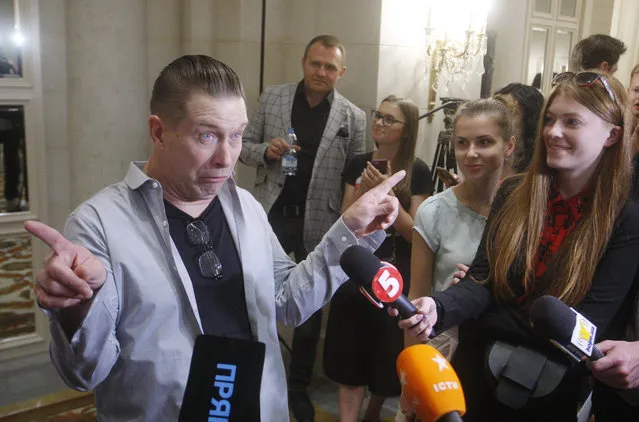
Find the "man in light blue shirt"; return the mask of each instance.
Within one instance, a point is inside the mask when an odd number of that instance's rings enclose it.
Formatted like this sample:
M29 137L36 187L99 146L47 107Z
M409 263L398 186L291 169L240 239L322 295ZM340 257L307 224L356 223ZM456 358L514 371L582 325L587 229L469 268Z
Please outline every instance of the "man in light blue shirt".
M374 250L384 238L384 231L396 218L399 204L394 196L386 194L404 175L398 173L354 203L331 228L307 259L297 265L285 254L274 235L261 205L246 191L237 187L231 177L242 146L242 133L248 122L242 88L236 73L225 64L206 56L184 56L167 65L154 84L148 122L153 148L147 163L132 163L124 181L108 187L78 207L68 219L63 236L45 224L29 221L24 226L53 249L38 275L35 290L39 303L51 319L51 359L68 386L81 390L95 390L99 421L174 421L178 418L196 336L203 333L219 333L215 320L228 321L236 327L233 332L266 344L260 401L262 422L288 420L286 385L276 329L276 321L297 326L327 302L346 278L338 263L344 249L356 243ZM219 300L220 291L203 289L200 280L213 284L221 279L230 284L223 301ZM219 299L204 313L203 297Z

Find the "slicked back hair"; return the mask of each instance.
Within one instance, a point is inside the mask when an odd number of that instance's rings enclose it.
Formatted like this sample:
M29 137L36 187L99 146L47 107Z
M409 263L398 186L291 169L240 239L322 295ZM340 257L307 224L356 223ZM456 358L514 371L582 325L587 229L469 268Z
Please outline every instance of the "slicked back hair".
M170 125L175 125L186 115L185 105L193 93L203 93L215 97L238 97L245 98L244 91L238 76L233 69L224 63L208 56L202 55L185 55L173 61L161 71L153 86L150 103L150 113L158 116Z

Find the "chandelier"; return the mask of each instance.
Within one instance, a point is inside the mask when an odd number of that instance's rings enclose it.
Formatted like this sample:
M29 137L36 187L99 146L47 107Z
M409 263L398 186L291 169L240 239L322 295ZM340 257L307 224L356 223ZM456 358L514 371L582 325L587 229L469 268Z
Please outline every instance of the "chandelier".
M427 11L427 25L425 29L426 41L425 52L429 70L429 83L428 112L436 106L438 88L454 83L464 84L470 73L474 71L477 65L475 58L484 56L486 49L486 23L489 0L458 0L436 1L430 0ZM428 122L433 121L431 115Z

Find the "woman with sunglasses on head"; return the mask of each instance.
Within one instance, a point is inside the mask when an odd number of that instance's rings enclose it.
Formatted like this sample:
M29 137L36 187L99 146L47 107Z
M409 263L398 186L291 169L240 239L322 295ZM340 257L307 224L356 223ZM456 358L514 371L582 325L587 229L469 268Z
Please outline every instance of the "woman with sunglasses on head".
M364 420L378 421L385 397L398 396L401 391L395 364L396 358L403 348L403 332L398 329L395 321L363 297L354 283L345 283L332 298L326 334L324 354L324 371L329 378L340 384L338 399L340 422L358 421L366 386L371 394L365 414ZM402 275L404 283L403 292L407 294L410 287L410 262L413 218L418 207L432 192L432 177L428 166L420 159L415 157L419 118L418 108L412 101L391 95L385 98L372 114L372 136L378 148L373 152L354 157L346 166L343 175L345 191L342 206L343 211L370 189L376 186L391 174L401 170L406 170L406 176L392 191L402 206L393 226L388 230L386 239L375 253L379 258L396 266Z
M466 421L575 421L586 372L585 364L576 364L530 327L528 311L533 301L543 295L555 296L597 325L596 340L621 338L635 298L633 279L639 265L639 205L629 198L631 178L631 146L622 133L626 92L615 78L596 72L560 73L554 80L555 87L542 110L543 121L528 174L505 180L496 196L476 256L465 278L445 291L413 300L419 314L399 322L400 327L423 342L431 335L459 324L459 344L452 363L461 380L467 403ZM564 374L555 381L549 375L549 365ZM542 386L550 391L536 398L531 390ZM505 360L493 354L497 351L512 350ZM507 366L490 366L496 362ZM543 363L536 367L530 362Z

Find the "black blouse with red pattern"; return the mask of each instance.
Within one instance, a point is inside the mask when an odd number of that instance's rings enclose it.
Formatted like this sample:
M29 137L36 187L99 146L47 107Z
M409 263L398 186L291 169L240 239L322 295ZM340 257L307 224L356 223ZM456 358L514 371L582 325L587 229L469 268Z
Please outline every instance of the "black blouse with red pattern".
M563 199L557 187L553 185L549 196L544 226L537 255L535 261L535 278L538 280L544 275L552 258L567 237L573 231L577 224L583 217L584 208L587 202L586 197L582 194L577 195L566 200Z
M532 288L533 292L535 287L546 272L553 258L565 240L572 232L579 222L583 217L585 207L588 202L588 197L582 193L567 199L563 199L556 185L553 182L547 204L546 216L538 250L534 261L535 275L535 281ZM517 298L517 301L521 303L532 293L530 291L524 293Z

